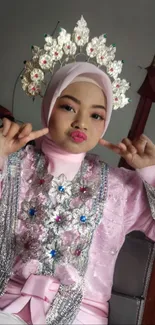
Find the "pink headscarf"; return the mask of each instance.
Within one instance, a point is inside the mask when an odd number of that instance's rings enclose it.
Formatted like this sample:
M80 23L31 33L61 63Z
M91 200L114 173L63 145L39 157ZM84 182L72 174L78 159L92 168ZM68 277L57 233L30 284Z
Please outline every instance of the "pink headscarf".
M49 120L54 106L57 99L65 88L74 81L74 79L81 75L91 79L96 82L103 91L106 96L107 102L107 110L105 126L104 133L105 133L109 123L112 111L112 88L111 81L105 73L95 66L89 63L80 62L78 63L69 64L59 69L54 75L51 80L45 93L42 105L42 122L44 127L48 127ZM84 159L85 153L81 153L77 154L69 153L64 150L56 145L52 140L49 135L45 135L37 144L41 149L47 158L49 162L49 172L53 174L53 176L58 177L62 172L68 178L66 179L72 180L80 167L82 160Z
M94 65L86 62L79 62L75 63L68 64L57 71L52 78L49 84L43 100L42 109L42 122L44 127L48 127L48 123L54 106L57 99L61 94L64 89L77 77L81 75L93 79L98 84L103 91L106 96L107 100L107 109L106 120L105 124L104 135L106 131L111 118L113 98L111 82L109 78L104 72Z

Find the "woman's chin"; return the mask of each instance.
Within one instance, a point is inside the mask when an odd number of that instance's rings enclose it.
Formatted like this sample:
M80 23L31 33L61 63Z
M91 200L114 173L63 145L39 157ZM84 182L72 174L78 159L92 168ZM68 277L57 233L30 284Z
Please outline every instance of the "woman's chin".
M78 143L66 143L62 145L61 144L61 148L67 152L70 153L74 154L78 154L83 153L89 151L85 148L87 147L83 145Z

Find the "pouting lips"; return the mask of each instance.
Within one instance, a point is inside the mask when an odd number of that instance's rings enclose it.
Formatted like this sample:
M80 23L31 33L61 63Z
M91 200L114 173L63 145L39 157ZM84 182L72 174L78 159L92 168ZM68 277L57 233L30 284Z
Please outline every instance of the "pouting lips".
M87 140L87 138L86 134L80 131L73 131L72 133L71 131L71 136L73 139L78 138L83 140Z

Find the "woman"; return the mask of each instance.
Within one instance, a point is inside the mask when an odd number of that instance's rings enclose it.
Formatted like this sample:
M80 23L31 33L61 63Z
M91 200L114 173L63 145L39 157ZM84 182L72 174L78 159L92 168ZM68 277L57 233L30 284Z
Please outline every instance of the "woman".
M153 192L155 163L155 146L147 137L142 136L132 144L128 138L116 146L100 139L107 129L110 119L112 107L112 89L110 81L105 73L89 63L75 63L67 65L56 72L50 83L43 101L42 110L42 118L45 129L33 132L30 124L20 126L6 119L0 136L0 149L2 173L1 228L1 268L4 272L1 276L1 292L4 293L0 300L0 307L3 312L14 315L29 324L107 324L108 310L108 302L110 298L114 268L118 253L124 241L126 234L133 230L141 230L151 239L155 240L155 227L146 193L145 186L148 193ZM141 170L135 172L122 169L110 168L96 156L87 154L98 142L123 156L132 167ZM40 154L31 147L20 150L26 143L42 136L38 144L41 149Z

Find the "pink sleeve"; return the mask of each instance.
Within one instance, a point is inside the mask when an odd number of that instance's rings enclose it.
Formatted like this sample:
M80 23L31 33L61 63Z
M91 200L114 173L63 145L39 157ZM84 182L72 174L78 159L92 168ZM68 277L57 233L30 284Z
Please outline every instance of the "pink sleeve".
M151 167L147 167L142 169L138 169L137 172L142 179L150 185L154 186L155 188L155 166L149 166Z
M149 238L155 241L155 212L154 214L155 208L155 166L151 166L141 170L136 171L132 171L121 169L124 174L125 186L125 195L124 216L125 220L124 225L126 234L132 231L137 230L144 232Z

